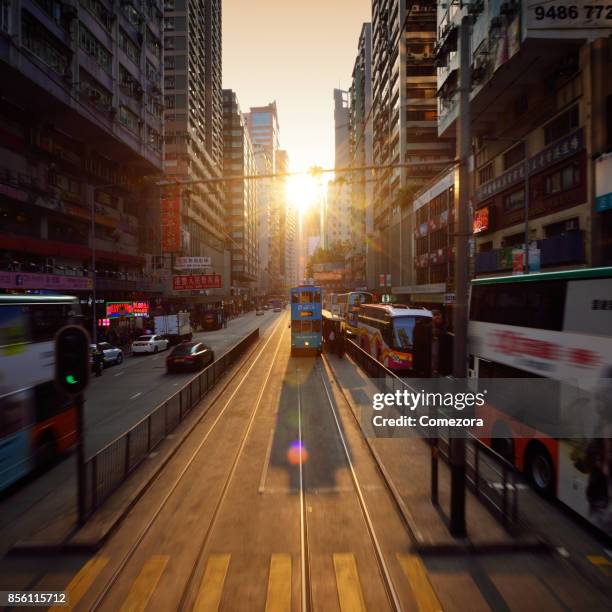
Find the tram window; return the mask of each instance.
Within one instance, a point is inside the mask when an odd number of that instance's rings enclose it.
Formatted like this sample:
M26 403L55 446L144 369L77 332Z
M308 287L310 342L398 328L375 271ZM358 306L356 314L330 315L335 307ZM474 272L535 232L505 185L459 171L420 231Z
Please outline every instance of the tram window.
M300 292L300 303L303 304L307 304L311 303L311 293L306 291L302 291L304 292Z
M299 296L298 292L294 292L292 295L292 303L297 304L298 302Z
M319 303L321 300L321 294L319 290L313 292L313 296L312 301L315 303Z
M320 332L321 330L321 321L319 320L313 320L312 323L313 332Z
M312 321L302 321L302 332L311 332L312 330Z
M293 320L291 324L291 328L292 332L297 333L301 332L302 328L302 321L298 320Z

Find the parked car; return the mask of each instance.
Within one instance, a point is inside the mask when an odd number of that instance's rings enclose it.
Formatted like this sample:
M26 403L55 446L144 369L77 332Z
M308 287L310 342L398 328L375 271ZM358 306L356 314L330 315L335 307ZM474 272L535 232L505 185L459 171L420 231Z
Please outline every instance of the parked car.
M99 342L97 346L100 351L102 351L103 357L103 362L104 368L114 364L118 365L122 363L123 359L123 351L120 349L106 342ZM92 344L91 347L92 355L96 348L96 344Z
M166 350L169 344L168 340L159 335L152 334L150 335L143 335L139 337L132 343L131 348L134 355L142 353L156 353L161 350Z
M256 311L256 316L264 315L265 314L265 310L262 308L257 308Z
M198 342L184 342L174 347L166 359L166 364L167 372L173 372L182 370L195 369L195 370L202 369L211 364L214 360L214 351L204 343Z

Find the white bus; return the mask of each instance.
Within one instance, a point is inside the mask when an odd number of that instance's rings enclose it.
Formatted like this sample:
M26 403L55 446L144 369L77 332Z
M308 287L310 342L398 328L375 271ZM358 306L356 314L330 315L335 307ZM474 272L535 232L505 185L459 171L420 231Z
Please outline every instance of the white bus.
M54 339L58 330L68 323L76 323L79 319L79 306L77 298L69 296L0 295L0 490L4 489L33 470L70 449L76 442L76 408L73 400L58 389L54 382Z
M558 499L601 529L612 535L612 492L610 478L612 469L612 268L594 268L472 280L468 334L469 358L469 376L478 379L546 379L550 394L539 402L524 390L531 386L522 381L516 391L529 398L520 422L498 406L488 404L479 410L488 429L483 439L529 477L535 488ZM573 419L579 427L560 439L547 434L544 427L530 425L530 418L537 420L549 405L557 422L571 425ZM577 389L590 399L571 403ZM536 380L531 387L536 388L540 383Z
M431 376L432 356L432 312L423 308L413 308L403 305L367 304L362 306L357 318L356 340L363 349L390 370L399 375L425 378Z

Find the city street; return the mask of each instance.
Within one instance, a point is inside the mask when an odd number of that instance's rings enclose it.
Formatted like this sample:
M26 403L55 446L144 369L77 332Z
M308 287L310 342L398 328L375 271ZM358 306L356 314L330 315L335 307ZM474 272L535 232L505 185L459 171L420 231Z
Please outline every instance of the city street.
M106 368L101 378L92 377L86 393L85 416L86 421L85 438L87 456L91 454L131 427L172 394L191 377L192 373L166 374L165 359L168 352L128 358L120 365ZM3 494L0 500L0 555L16 542L28 536L40 528L39 519L26 512L44 502L55 515L74 507L75 475L74 455L70 454L42 474L30 477ZM215 352L217 358L251 331L259 327L262 337L280 316L269 311L263 316L256 316L253 311L229 321L228 328L210 332L194 333L194 338L208 344ZM69 489L69 495L60 494L63 489Z
M104 547L95 556L67 555L11 558L2 560L0 589L68 590L73 609L82 610L366 610L607 610L606 598L560 556L525 553L421 558L412 550L411 539L386 484L369 453L355 419L336 391L324 359L289 357L289 330L282 323L243 367L240 376L225 391Z

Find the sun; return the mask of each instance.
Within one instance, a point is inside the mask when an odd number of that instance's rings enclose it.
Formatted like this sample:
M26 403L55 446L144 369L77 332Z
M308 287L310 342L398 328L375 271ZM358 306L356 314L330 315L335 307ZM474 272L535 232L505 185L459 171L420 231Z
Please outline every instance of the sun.
M286 180L286 197L289 203L296 206L302 216L319 198L321 191L321 187L319 179L305 173L291 176Z

